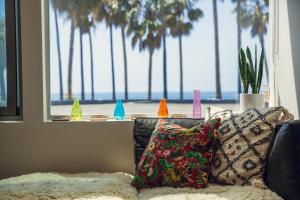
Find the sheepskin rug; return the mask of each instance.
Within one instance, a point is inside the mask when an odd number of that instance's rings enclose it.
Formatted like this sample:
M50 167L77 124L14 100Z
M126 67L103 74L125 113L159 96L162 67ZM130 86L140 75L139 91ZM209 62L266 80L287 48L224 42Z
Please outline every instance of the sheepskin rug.
M200 190L191 189L187 188L173 188L165 187L161 188L145 189L141 190L138 195L138 199L147 200L283 200L278 195L271 191L266 189L262 189L251 186L224 186L214 185L210 184L208 188Z
M11 178L0 181L0 200L12 200L16 199L29 200L74 200L72 199L81 200L133 200L137 199L137 192L135 188L131 186L132 176L124 173L94 173L72 174L44 173L36 173L12 178Z
M252 186L225 186L211 185L207 188L202 190L198 190L186 188L172 188L166 187L147 189L143 189L138 192L135 188L131 186L132 176L124 173L95 173L73 174L43 173L36 173L7 179L5 179L0 181L0 200L16 200L20 199L25 200L89 200L168 200L282 200L279 196L267 189L263 189Z

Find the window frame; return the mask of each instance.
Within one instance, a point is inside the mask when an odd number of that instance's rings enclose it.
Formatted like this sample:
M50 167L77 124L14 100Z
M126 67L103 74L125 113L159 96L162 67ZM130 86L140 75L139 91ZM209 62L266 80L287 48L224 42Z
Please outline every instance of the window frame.
M42 22L42 33L43 41L42 39L43 47L43 99L44 97L43 104L43 122L54 121L60 121L60 117L70 116L68 115L57 115L51 114L51 86L50 81L51 83L50 68L50 31L49 33L50 27L49 28L50 21L50 7L49 2L52 0L41 0ZM214 106L220 104L239 104L239 92L238 94L238 99L234 100L222 100L222 102L217 101L211 102L206 100L202 100L202 104L210 104ZM129 118L132 116L139 115L150 117L157 115L155 111L152 113L130 113ZM96 114L92 114L84 115L87 117L96 116L98 115L107 117L107 120L113 119L113 115L101 114L102 113ZM194 100L187 100L183 103L192 103ZM158 103L160 100L152 100L151 103ZM177 113L180 114L187 115L192 113ZM269 5L269 10L271 10L272 4ZM271 69L268 74L271 75ZM272 84L269 80L269 86ZM79 122L83 122L87 120L83 120ZM269 19L270 24L271 19ZM270 98L272 95L270 93Z
M3 120L19 119L22 113L21 106L22 103L21 98L21 75L20 77L21 71L21 64L20 60L21 56L20 45L20 36L19 29L20 31L19 8L19 0L5 0L5 15L6 37L6 49L7 71L7 107L0 107L0 119Z
M43 59L43 99L44 97L43 106L43 121L46 122L50 120L51 120L52 122L53 118L51 115L51 104L50 97L51 99L50 90L51 92L50 83L50 47L49 18L49 0L42 0L41 3L42 23L42 47L43 53L42 51Z

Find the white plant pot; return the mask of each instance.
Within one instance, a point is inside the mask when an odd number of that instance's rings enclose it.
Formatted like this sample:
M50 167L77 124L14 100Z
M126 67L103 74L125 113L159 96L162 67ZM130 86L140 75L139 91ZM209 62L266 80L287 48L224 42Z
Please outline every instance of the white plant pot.
M264 96L264 94L249 94L241 93L240 96L240 111L242 112L250 108L254 108L261 109L265 107Z

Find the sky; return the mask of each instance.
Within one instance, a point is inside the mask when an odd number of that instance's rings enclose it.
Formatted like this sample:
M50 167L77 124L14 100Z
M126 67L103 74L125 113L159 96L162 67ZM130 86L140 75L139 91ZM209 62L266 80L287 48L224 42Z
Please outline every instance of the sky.
M194 28L189 36L183 38L183 57L184 79L184 91L188 92L197 89L204 91L215 91L215 61L214 38L214 30L212 6L212 0L200 0L198 5L204 13L204 17L194 24ZM236 15L233 11L235 6L229 1L218 1L220 54L221 79L222 91L228 91L237 92L237 32ZM105 24L101 23L96 26L92 31L94 68L95 92L100 93L107 92L111 92L112 88L111 83L111 68L110 53L109 32ZM147 92L148 63L149 57L147 51L141 52L131 47L131 39L127 38L128 71L129 89L129 93L140 92ZM179 92L179 58L178 39L167 37L167 44L168 84L168 92ZM51 93L59 93L58 65L54 15L51 5L49 18L50 22L50 57L51 79ZM59 16L59 30L63 71L64 93L67 91L67 75L69 48L70 22L64 16ZM121 31L118 27L113 30L113 36L115 60L116 88L117 92L124 92L123 56L121 36ZM162 57L162 49L155 51L153 59L153 67L152 92L162 92L163 88ZM73 67L73 92L80 93L81 89L80 74L80 62L79 33L76 29L75 36ZM88 35L85 35L83 39L84 43L84 66L85 92L91 92L91 88L90 57ZM260 52L260 44L258 38L251 38L249 29L242 32L242 47L248 46L253 49L256 43Z

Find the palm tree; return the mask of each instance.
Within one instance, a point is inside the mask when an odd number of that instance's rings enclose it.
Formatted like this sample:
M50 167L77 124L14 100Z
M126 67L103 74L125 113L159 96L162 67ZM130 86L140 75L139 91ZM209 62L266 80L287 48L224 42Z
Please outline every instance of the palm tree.
M5 22L3 18L0 21L0 98L1 100L5 100L6 99L6 95L4 79L4 71L6 67L6 53L5 55L6 49L6 40L5 33L6 35L5 26Z
M125 100L128 100L128 73L127 56L126 42L125 35L125 26L122 26L121 29L122 42L123 46L123 50L124 66L124 86Z
M74 22L72 20L71 25L70 34L69 49L69 53L68 70L68 77L67 84L68 90L67 97L68 99L72 99L72 80L73 62L74 46L75 28L76 27Z
M162 35L163 37L162 29L157 16L156 6L155 3L153 5L153 1L148 1L144 2L135 1L134 4L136 6L131 12L130 18L127 31L128 35L132 35L132 46L134 47L138 44L140 51L149 50L148 80L148 100L151 100L152 96L152 64L153 56L155 49L159 49L161 45Z
M72 87L72 78L73 64L73 60L74 48L73 50L74 45L75 29L76 29L79 18L78 5L77 7L78 2L73 0L63 0L65 1L57 0L52 0L56 3L52 4L59 12L59 13L65 17L65 19L71 21L70 36L69 45L69 49L68 68L67 89L67 99L71 99L73 98Z
M85 93L84 78L84 66L83 61L84 63L83 58L83 33L82 28L79 28L79 34L80 50L80 61L81 77L81 100L85 100Z
M58 59L59 71L59 75L60 93L60 100L63 100L63 86L62 69L62 62L61 57L60 40L59 30L58 21L58 16L57 1L59 0L52 0L52 5L54 12L55 19L56 35L57 50L58 54Z
M236 11L237 21L237 40L238 46L237 44L238 48L238 52L240 51L241 47L242 40L241 37L242 32L241 25L241 2L246 0L232 0L232 2L237 4L235 11ZM241 93L241 81L240 76L239 67L237 67L238 71L237 76L238 89L238 93Z
M268 0L264 0L263 2L261 1L256 1L256 8L255 17L253 21L253 28L251 32L252 36L253 37L258 36L259 38L260 43L265 55L266 55L265 48L264 36L267 32L267 29L269 18L268 6L269 4ZM269 77L268 62L266 58L265 61L265 68L267 76L266 76L268 81L269 81Z
M116 16L118 8L118 4L117 0L103 0L103 5L102 10L105 14L104 15L105 22L108 27L109 27L110 45L111 63L112 82L112 99L115 100L116 98L115 76L114 53L113 34L113 26L116 26L117 24L116 20Z
M218 19L218 13L217 4L217 0L213 0L212 2L213 6L213 10L214 26L215 45L215 58L216 82L216 99L222 99L221 84L220 67L220 63L219 46L219 36Z
M165 30L162 36L163 44L163 97L167 99L168 99L167 82L167 58L166 41L166 35Z
M194 7L195 4L197 0L191 0L187 1L176 1L172 2L167 6L169 6L168 10L172 10L170 16L172 17L168 17L167 24L170 29L170 32L173 37L178 37L179 47L179 56L180 88L180 99L183 100L183 53L182 40L182 36L189 35L191 31L193 28L193 23L200 19L202 16L203 18L203 13L201 9L197 8Z
M155 8L156 14L159 20L161 29L160 31L162 34L163 53L163 97L167 99L168 98L167 81L167 49L166 45L167 27L166 20L170 17L169 12L170 12L168 4L165 0L162 0L158 1L154 1Z
M264 35L267 34L268 29L269 13L269 0L255 0L251 1L246 1L242 4L241 9L241 24L242 28L250 28L251 30L251 36L254 37L258 37L262 48L265 53ZM265 69L266 73L267 81L269 80L269 76L268 63L266 58L265 60Z
M92 42L93 44L92 40L91 31L89 28L88 34L89 38L90 50L90 55L91 71L91 99L93 100L95 99L94 88L94 67L93 54L94 56L93 51L93 47Z
M69 48L68 71L68 78L67 82L68 88L67 99L73 99L72 88L72 79L73 63L74 45L75 31L78 27L79 31L79 38L81 44L82 38L84 34L88 34L90 43L91 65L91 87L92 99L94 99L94 80L93 75L94 77L93 70L94 66L93 61L93 54L92 39L90 31L94 25L93 17L92 13L93 13L98 4L99 0L91 0L87 1L77 0L51 0L55 2L55 7L59 12L59 13L65 17L65 19L70 21L71 23L70 33ZM82 98L85 98L84 84L83 57L83 53L82 49L80 50L81 56L81 83L82 89L81 94Z
M83 42L83 37L84 33L89 35L91 60L91 77L92 85L91 83L92 91L92 100L94 97L94 93L93 64L93 56L92 45L92 41L90 33L91 28L94 26L94 22L92 18L91 20L92 14L91 16L92 11L92 7L94 2L90 1L80 1L78 0L77 4L77 10L79 14L79 16L77 22L77 26L79 29L79 33L80 33L79 37L80 41L80 58L81 78L81 99L83 100L85 99L85 95L84 74L84 69Z
M109 26L110 39L110 43L111 57L111 65L112 81L112 99L115 100L116 98L115 80L115 73L114 60L114 56L113 41L113 28L111 23Z
M113 4L117 5L112 8L112 5L110 11L115 13L113 14L115 18L114 22L115 26L120 27L122 40L124 69L124 94L125 100L128 100L128 68L127 55L126 38L125 31L128 24L128 19L129 21L128 14L129 12L132 8L131 2L127 0L119 0L115 1L110 1L110 3L115 3Z

